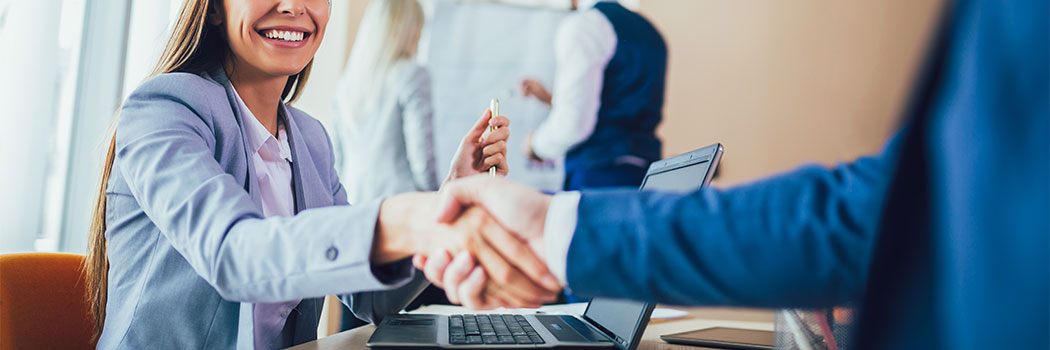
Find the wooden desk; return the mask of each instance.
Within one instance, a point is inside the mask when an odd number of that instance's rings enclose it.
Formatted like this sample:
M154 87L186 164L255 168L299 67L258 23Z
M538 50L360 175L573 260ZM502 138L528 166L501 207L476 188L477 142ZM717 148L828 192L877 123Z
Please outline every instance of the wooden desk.
M659 349L663 350L676 349L705 349L703 348L668 344L659 339L659 335L718 326L773 331L773 312L765 310L756 310L721 308L675 308L689 312L689 317L670 320L652 320L646 329L638 349L643 350ZM365 344L375 329L371 324L343 332L289 349L295 350L325 350L368 349ZM485 312L469 311L460 307L441 305L431 305L415 310L410 313L446 314L469 313L517 313L505 310ZM561 306L545 307L540 309L550 312L555 312L565 310L567 306Z

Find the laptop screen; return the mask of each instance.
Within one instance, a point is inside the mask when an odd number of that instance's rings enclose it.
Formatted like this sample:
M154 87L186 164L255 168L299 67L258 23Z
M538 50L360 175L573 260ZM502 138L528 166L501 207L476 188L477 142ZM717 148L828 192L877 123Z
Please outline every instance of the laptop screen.
M667 159L655 162L651 165L641 186L640 191L653 190L671 192L689 192L697 190L709 182L709 175L720 160L722 149L720 143ZM640 330L639 322L647 322L645 313L650 304L641 302L596 297L591 300L583 316L587 319L603 328L623 347L628 346L636 336L641 334L634 334Z
M671 192L691 192L701 188L711 164L711 161L702 161L697 163L686 165L682 167L647 175L642 190L651 190Z
M599 297L591 298L583 317L604 328L615 341L621 345L629 344L631 339L635 337L635 333L638 329L639 322L647 321L643 319L648 303Z

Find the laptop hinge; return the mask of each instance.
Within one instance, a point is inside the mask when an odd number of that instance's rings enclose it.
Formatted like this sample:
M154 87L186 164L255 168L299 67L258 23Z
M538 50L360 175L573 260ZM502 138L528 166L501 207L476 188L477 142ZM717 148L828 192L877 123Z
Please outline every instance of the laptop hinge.
M591 326L596 329L608 338L618 345L622 345L623 341L617 338L617 337L614 333L602 326L597 322L585 315L580 316Z

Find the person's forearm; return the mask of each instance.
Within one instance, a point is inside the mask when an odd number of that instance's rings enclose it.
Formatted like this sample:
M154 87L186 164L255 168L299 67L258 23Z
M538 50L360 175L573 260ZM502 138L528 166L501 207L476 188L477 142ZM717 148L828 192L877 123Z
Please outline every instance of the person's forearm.
M557 159L563 156L572 148L586 140L592 134L597 123L596 110L594 113L559 110L556 106L550 115L533 133L530 140L531 151L540 158L548 160ZM564 115L568 113L573 115L571 117Z
M556 69L554 83L550 91L552 108L548 117L534 133L532 141L532 152L541 158L549 160L560 158L571 149L591 136L597 124L606 67L615 52L617 37L614 29L603 16L595 13L591 16L578 17L559 28L555 41L555 59Z
M364 203L355 207L338 206L307 209L292 217L277 216L264 219L248 219L237 223L224 235L216 253L205 255L206 259L202 260L201 249L186 245L183 239L178 245L187 261L191 261L199 275L213 287L225 300L245 302L275 302L333 294L341 294L388 288L398 285L402 281L393 279L381 280L375 277L367 258L372 243L373 221L378 210L378 203ZM304 240L301 232L311 232L310 239ZM172 242L179 238L172 236Z
M854 300L862 290L886 183L883 177L885 168L867 159L854 164L828 169L811 166L746 185L722 191L707 189L691 194L585 191L580 199L578 224L570 245L567 262L567 285L578 295L614 297L683 305L749 305L766 307L825 306ZM602 279L591 278L598 271L606 273Z

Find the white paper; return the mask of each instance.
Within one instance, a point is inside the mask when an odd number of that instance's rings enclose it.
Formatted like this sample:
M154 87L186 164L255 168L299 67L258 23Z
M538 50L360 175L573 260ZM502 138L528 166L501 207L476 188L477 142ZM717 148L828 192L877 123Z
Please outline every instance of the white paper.
M553 81L554 71L553 34L568 11L545 8L526 7L504 4L437 0L432 2L433 7L421 45L420 60L430 70L433 90L435 144L439 175L447 173L451 159L463 135L484 112L492 98L500 98L500 112L511 120L511 135L508 145L509 178L544 191L556 191L562 188L563 171L560 159L552 166L537 166L527 160L523 151L525 138L549 114L549 107L534 99L521 96L519 86L523 78L535 78L549 87Z

